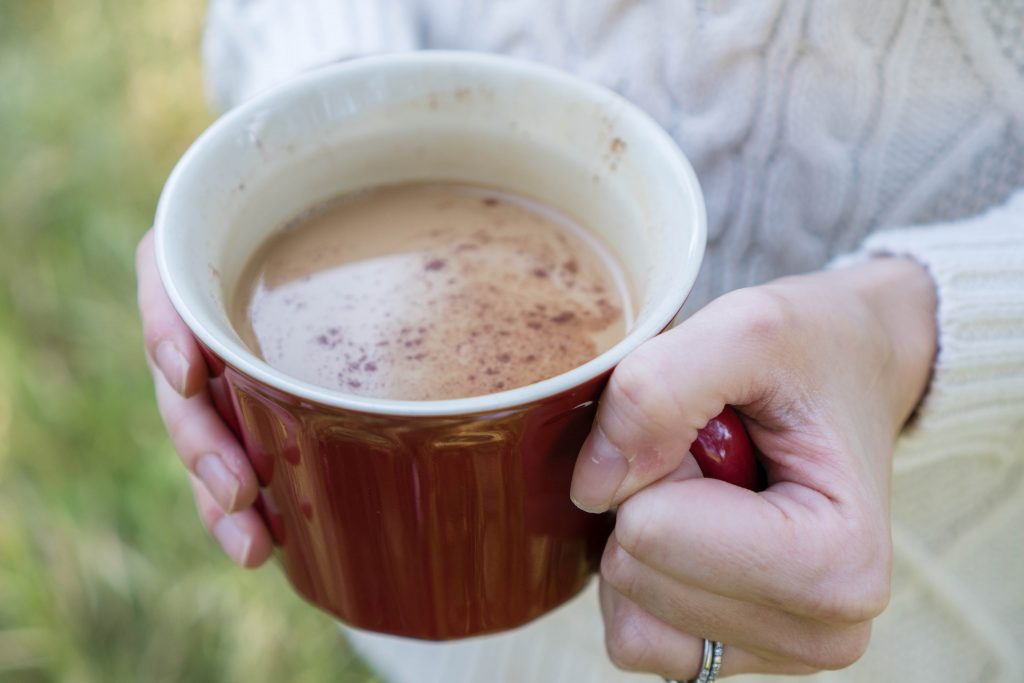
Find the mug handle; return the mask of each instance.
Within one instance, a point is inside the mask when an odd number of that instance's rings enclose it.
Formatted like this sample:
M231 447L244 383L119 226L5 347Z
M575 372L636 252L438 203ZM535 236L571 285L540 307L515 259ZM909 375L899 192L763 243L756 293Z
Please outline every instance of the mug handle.
M717 479L745 488L756 491L763 490L765 483L764 473L758 462L756 451L742 422L733 408L727 405L722 412L698 432L697 438L689 449L705 477Z

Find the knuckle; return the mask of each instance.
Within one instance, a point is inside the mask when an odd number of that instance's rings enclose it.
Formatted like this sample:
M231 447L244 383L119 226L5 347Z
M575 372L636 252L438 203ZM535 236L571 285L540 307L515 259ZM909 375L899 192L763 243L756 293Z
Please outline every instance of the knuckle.
M194 420L189 418L188 411L170 409L163 412L164 421L175 449L184 465L190 472L194 472L196 462L198 458L200 449L196 448L194 444L201 443L204 435L199 432Z
M164 424L167 429L168 433L175 442L176 446L181 439L185 437L191 421L188 415L183 402L174 402L175 404L162 407L160 411Z
M608 395L614 398L617 408L627 416L649 416L653 409L664 403L657 398L661 384L658 380L658 375L653 363L643 348L621 360L609 380Z
M795 325L795 312L792 304L787 297L770 287L764 286L737 291L734 295L733 304L740 314L736 319L741 327L740 334L749 341L762 347L771 347L779 342L787 332L792 330Z
M870 620L879 614L884 607L884 601L867 593L863 587L847 584L834 589L821 590L817 596L810 599L807 611L811 617L820 622L828 624L856 624Z
M860 573L861 580L860 589L860 603L862 607L861 621L869 621L879 616L888 606L891 598L892 580L892 546L891 535L887 526L874 533L865 531L866 562Z
M872 568L861 576L855 588L851 591L847 600L838 605L836 616L841 623L854 624L869 622L880 615L888 605L890 597L890 582L887 573Z
M866 621L870 621L878 617L888 608L891 598L891 580L887 572L884 579L876 579L871 585L863 603L866 607L864 614Z
M659 538L652 506L647 503L647 496L641 491L621 504L616 514L615 529L614 534L619 546L633 558L642 557L646 554L645 550L653 539Z
M636 579L636 567L637 561L630 556L618 542L609 542L601 558L600 572L603 579L619 593L628 597L632 595Z
M813 619L824 624L843 625L854 625L869 622L882 613L888 604L890 592L888 581L883 582L873 577L864 576L851 580L846 580L827 588L820 589L814 596L808 598L804 612Z
M643 627L641 614L634 610L617 610L610 624L606 627L605 644L608 657L617 668L628 671L641 671L645 669L645 663L651 659L651 641L648 637Z
M871 631L870 624L866 624L862 627L856 628L838 643L831 653L832 657L829 668L838 669L846 668L857 662L866 652L869 644Z
M871 632L870 624L864 624L832 635L817 639L807 639L805 647L800 653L796 653L793 658L803 664L818 670L837 670L846 668L857 662L865 653L869 645Z
M813 618L824 623L842 625L856 625L869 622L881 614L888 605L891 595L891 545L886 532L873 532L865 528L859 528L839 537L830 553L831 557L861 557L859 561L848 561L841 572L828 571L828 578L820 580L818 590L811 592L807 605L807 614ZM861 548L856 552L851 552L851 548Z

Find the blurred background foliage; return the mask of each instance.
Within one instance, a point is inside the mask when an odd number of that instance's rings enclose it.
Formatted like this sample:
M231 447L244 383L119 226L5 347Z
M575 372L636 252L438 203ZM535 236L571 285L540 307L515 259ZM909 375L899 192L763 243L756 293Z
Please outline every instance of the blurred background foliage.
M198 0L0 0L0 682L240 681L370 681L375 677L352 655L331 620L295 598L276 566L249 573L233 567L200 528L183 472L159 424L144 361L134 299L133 250L138 239L150 224L159 190L177 157L212 117L203 99L198 49L205 3Z

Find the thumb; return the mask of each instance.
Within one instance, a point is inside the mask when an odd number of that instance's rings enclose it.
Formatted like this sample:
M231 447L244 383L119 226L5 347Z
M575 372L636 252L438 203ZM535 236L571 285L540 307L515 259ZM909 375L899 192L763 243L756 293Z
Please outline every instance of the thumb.
M673 478L701 477L700 469L689 452L701 429L728 404L742 406L757 402L769 393L771 342L782 328L777 302L763 305L757 301L765 297L751 289L722 297L674 329L645 343L621 362L612 375L600 403L595 423L576 462L570 496L578 507L591 512L601 512L625 500L635 492L673 472Z

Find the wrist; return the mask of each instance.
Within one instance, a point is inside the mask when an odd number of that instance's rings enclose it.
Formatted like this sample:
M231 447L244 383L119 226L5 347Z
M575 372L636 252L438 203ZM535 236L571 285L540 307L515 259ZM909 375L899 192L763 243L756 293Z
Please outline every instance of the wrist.
M937 349L937 335L936 316L937 296L932 278L923 266L910 258L883 256L860 262L843 269L854 291L876 318L885 337L890 351L885 370L891 397L895 429L901 429L914 412L927 390Z

